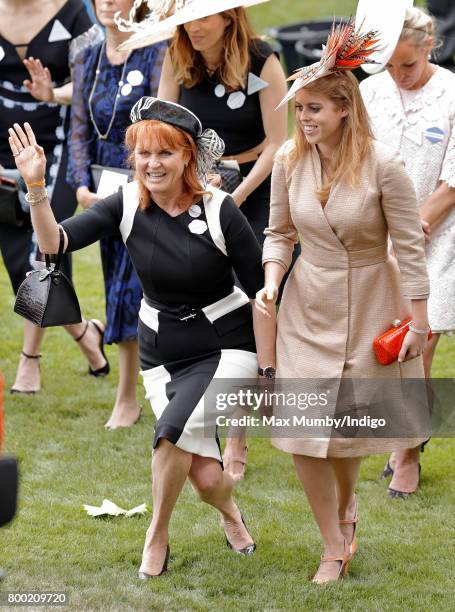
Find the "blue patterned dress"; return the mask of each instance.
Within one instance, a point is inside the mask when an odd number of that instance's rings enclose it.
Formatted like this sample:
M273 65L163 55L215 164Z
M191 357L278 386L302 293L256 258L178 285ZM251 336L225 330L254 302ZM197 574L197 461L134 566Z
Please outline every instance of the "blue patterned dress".
M68 180L75 188L86 186L93 191L90 169L92 163L114 168L125 167L127 154L124 145L124 134L130 122L129 116L131 108L138 99L145 95L156 95L166 46L162 43L133 51L124 65L113 65L107 60L103 42L84 49L76 56L73 75L73 95L70 142L70 157ZM137 338L138 313L142 296L142 289L125 247L121 239L113 236L100 240L106 299L106 321L105 342L109 344L133 340ZM88 103L101 53L101 62L91 106L94 119L101 134L106 134L112 118L115 99L123 72L123 81L113 123L106 140L99 138L92 122Z

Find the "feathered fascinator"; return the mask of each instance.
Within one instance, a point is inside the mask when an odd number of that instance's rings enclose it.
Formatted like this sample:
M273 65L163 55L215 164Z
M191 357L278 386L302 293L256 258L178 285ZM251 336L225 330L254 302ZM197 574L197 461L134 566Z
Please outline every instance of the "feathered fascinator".
M294 82L288 93L276 108L278 108L290 100L298 90L319 79L338 71L350 71L366 63L373 63L369 56L378 49L377 31L371 30L365 33L361 33L362 25L357 29L355 23L351 18L347 23L333 24L326 44L323 48L323 52L320 61L311 65L299 69L286 80Z

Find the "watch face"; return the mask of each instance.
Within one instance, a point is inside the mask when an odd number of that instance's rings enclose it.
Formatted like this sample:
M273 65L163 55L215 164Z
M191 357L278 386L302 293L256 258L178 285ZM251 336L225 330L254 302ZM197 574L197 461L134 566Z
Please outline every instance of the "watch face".
M275 378L276 371L275 368L271 367L266 367L264 370L264 376L269 379L271 379Z

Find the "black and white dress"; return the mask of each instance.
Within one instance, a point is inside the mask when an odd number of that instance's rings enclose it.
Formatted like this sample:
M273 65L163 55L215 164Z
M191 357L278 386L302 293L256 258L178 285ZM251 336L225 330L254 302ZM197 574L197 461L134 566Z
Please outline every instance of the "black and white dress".
M84 247L106 236L121 233L141 283L144 295L139 314L139 351L145 390L157 419L155 430L154 448L163 437L185 451L222 461L217 436L208 436L207 432L215 423L215 406L204 406L204 394L214 378L256 378L257 362L252 322L252 313L249 301L263 285L263 276L260 247L248 222L229 195L212 187L208 188L211 194L176 217L171 217L154 203L144 212L138 208L138 185L133 181L117 194L99 202L85 212L61 223L68 237L68 250L73 251ZM244 291L234 286L233 270L238 275Z
M71 80L69 54L70 42L88 30L92 23L85 10L81 0L68 0L28 44L13 45L9 40L0 34L0 167L15 168L8 141L8 129L15 123L30 123L45 154L47 162L46 177L47 189L55 217L59 221L74 213L77 206L75 191L66 182L68 154L66 139L70 115L70 107L34 99L22 83L31 77L15 48L27 47L25 56L39 59L51 72L54 87L59 87ZM0 223L0 248L15 293L36 259L36 242L30 224L20 227ZM71 272L70 257L64 257L63 269L69 276ZM24 23L23 29L25 41L28 27Z

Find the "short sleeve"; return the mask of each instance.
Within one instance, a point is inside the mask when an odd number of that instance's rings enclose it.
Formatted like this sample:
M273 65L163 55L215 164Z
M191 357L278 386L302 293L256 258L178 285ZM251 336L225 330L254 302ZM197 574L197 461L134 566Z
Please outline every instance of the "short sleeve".
M280 60L279 53L275 52L273 48L266 42L259 38L255 38L250 44L250 71L259 76L266 61L270 55L275 54L278 59Z
M263 263L271 262L275 262L279 264L287 271L290 266L295 245L298 241L298 233L291 218L289 202L289 195L286 177L285 158L283 147L280 154L277 154L272 171L271 188L270 213L269 224L265 231L266 238L264 243L263 258Z
M261 248L246 218L236 205L232 197L229 194L224 200L221 206L220 215L220 222L225 241L226 247L227 255L238 278L245 292L250 299L254 299L256 294L263 286L264 282L264 278L261 260Z
M73 39L70 44L69 51L69 61L71 69L73 69L77 56L86 49L100 44L104 39L104 33L102 29L98 24L94 24L90 29Z
M414 187L398 155L395 155L384 163L380 180L381 203L400 271L402 294L409 299L426 299L429 294L429 280L426 266L425 245Z
M120 236L119 228L122 217L123 210L122 195L120 190L119 192L106 198L101 200L85 211L66 220L60 224L67 234L68 240L67 252L79 250L107 236Z
M73 38L77 37L85 32L90 29L93 23L88 14L85 7L82 3L77 3L81 5L80 6L79 10L77 10L71 33L72 33Z

